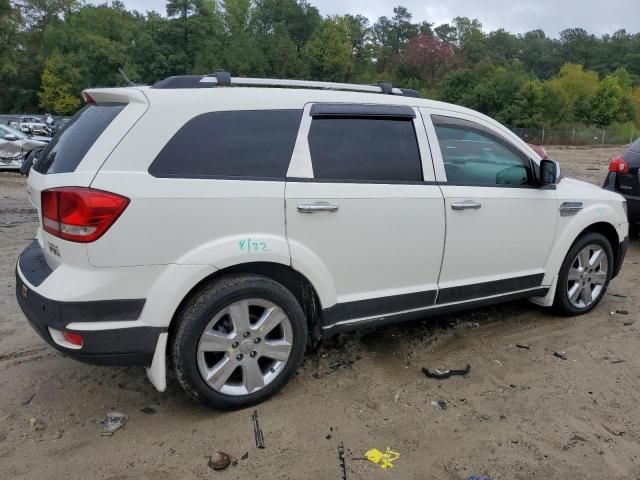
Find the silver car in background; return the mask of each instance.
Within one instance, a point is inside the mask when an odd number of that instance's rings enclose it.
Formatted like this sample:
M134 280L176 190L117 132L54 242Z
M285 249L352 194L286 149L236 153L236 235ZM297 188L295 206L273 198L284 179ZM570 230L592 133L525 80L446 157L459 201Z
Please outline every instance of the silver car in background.
M43 147L50 141L50 137L36 137L27 135L6 125L0 125L0 170L20 170L23 160L34 150L38 148Z

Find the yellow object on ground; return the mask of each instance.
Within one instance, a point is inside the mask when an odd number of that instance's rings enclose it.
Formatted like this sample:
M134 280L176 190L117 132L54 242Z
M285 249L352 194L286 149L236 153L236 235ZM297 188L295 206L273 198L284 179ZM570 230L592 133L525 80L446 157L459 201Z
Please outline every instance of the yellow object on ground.
M382 452L377 449L370 449L365 453L365 457L370 461L374 463L379 464L382 469L386 469L393 466L393 461L397 460L400 456L399 452L392 451L388 446L386 451Z

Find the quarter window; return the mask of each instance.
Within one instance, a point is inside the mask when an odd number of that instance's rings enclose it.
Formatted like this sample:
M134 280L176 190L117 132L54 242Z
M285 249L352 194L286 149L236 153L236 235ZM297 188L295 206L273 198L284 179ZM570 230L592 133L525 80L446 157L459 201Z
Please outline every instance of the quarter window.
M480 125L460 119L438 116L432 116L435 129L442 155L448 183L471 185L483 185L487 186L498 185L522 186L531 184L533 180L531 168L529 159L503 140Z
M320 117L312 120L308 139L314 175L316 179L389 182L402 181L422 181L423 177L419 151L412 120L408 118L388 118Z
M252 177L259 179L284 179L290 162L301 117L302 110L257 110L253 111L234 111L205 113L190 120L173 136L154 160L148 172L157 177L206 178Z

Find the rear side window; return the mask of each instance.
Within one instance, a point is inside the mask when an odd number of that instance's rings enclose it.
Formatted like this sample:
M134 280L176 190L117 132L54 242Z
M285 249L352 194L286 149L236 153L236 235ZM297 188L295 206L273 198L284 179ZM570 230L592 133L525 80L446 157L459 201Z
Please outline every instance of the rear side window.
M302 114L302 110L257 110L247 111L211 112L200 115L187 122L169 141L155 159L149 168L149 173L157 177L206 178L218 178L251 177L259 179L284 179L290 162Z
M402 181L423 181L423 175L416 135L411 118L313 118L309 134L309 146L315 179L389 182Z
M108 126L124 108L127 104L115 103L104 103L106 104L89 105L85 106L71 119L67 125L48 145L43 152L34 168L38 172L46 174L74 172L77 167L87 152Z

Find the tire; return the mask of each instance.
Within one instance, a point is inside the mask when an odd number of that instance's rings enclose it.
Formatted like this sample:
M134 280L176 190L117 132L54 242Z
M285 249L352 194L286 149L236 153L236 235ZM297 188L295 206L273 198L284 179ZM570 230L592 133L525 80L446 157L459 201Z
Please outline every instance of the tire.
M553 307L558 313L569 316L585 314L594 308L600 301L606 292L614 267L614 256L610 242L601 234L593 232L585 234L577 239L567 254L559 273ZM590 290L585 290L582 285L588 285ZM600 256L594 257L599 248ZM577 298L569 294L577 292ZM606 264L601 261L602 257L606 259ZM579 258L580 253L584 256ZM589 261L585 262L588 257Z
M219 278L207 286L186 302L178 314L171 345L171 356L179 383L192 398L205 405L216 409L231 410L253 405L266 400L282 388L302 363L307 339L307 321L302 309L294 295L282 285L264 276L245 274L234 274ZM209 384L205 379L205 375L210 376Z

